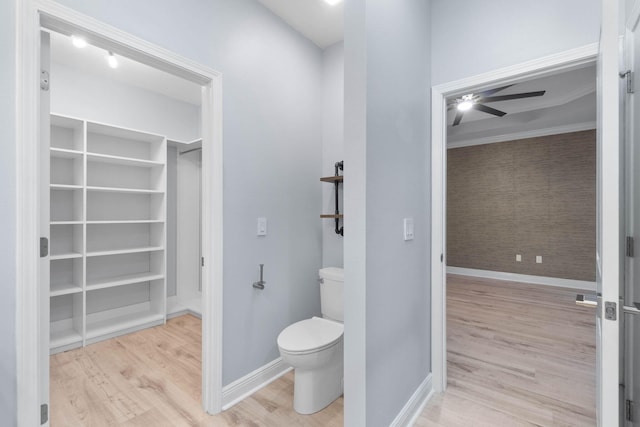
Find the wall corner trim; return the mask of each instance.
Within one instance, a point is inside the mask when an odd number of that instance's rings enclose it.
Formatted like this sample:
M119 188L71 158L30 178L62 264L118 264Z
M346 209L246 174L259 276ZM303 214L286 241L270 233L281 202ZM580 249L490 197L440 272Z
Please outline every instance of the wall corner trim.
M497 280L518 282L573 289L594 292L596 292L596 282L557 278L543 276L527 275L513 273L455 267L447 266L447 274L452 274L492 279Z
M223 387L222 394L222 410L227 410L244 399L277 379L292 370L293 368L288 365L280 357L262 366L250 373Z
M406 427L414 425L417 419L420 415L428 402L434 394L432 383L432 375L430 372L419 386L390 425L390 427Z

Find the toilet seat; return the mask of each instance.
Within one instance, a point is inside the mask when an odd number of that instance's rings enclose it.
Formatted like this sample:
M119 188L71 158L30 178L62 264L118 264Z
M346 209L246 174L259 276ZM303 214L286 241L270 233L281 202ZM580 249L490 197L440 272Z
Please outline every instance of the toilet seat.
M288 353L297 355L313 353L326 349L335 345L342 340L343 336L344 328L343 324L322 318L315 317L300 321L293 324L284 329L279 335L277 339L277 343L281 350Z

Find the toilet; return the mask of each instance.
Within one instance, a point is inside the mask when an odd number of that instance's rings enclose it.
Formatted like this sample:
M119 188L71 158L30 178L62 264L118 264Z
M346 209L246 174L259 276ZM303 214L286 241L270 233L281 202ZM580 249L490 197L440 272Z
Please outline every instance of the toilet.
M301 414L310 414L320 411L343 394L343 290L344 274L341 268L330 267L319 270L322 317L315 317L297 322L284 329L276 339L282 359L295 369L294 390L294 410Z

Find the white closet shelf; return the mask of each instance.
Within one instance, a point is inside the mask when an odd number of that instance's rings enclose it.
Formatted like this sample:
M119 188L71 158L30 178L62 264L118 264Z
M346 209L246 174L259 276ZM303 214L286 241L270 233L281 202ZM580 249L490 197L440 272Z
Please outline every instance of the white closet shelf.
M103 279L92 280L87 282L87 291L91 291L101 289L114 287L145 282L156 280L164 279L164 275L150 272L143 272L145 273L140 273L125 275Z
M52 221L51 220L50 225L82 225L83 223L83 221L73 220L69 221Z
M161 322L165 319L163 314L153 312L148 309L142 312L136 312L118 315L111 317L106 317L102 315L95 319L90 315L87 316L86 332L86 339L91 339L144 325L155 322Z
M50 150L50 156L56 158L62 158L71 159L82 158L83 152L81 151L68 149L51 147Z
M70 345L76 343L82 342L82 335L73 329L55 330L52 327L50 334L50 348L55 348Z
M129 188L107 187L91 186L87 186L87 191L106 192L120 193L137 194L164 194L164 190L157 190L137 189Z
M50 186L51 190L79 190L83 189L83 186L79 185L56 184L51 184Z
M128 157L110 155L106 154L95 153L91 153L87 152L87 160L93 162L108 163L112 164L129 166L148 167L159 167L164 166L164 162L147 160Z
M141 247L122 249L113 250L97 251L87 252L87 257L92 257L113 255L128 254L134 253L149 252L155 252L164 250L164 246L158 246L154 247L148 246L150 247Z
M87 225L92 225L113 224L141 224L160 223L164 223L164 220L96 220L94 221L86 221Z
M50 297L52 297L70 294L78 293L82 292L82 287L72 283L58 284L53 284L52 282L50 289Z
M51 261L56 260L68 259L81 258L83 254L76 252L65 252L63 253L51 253L50 258Z

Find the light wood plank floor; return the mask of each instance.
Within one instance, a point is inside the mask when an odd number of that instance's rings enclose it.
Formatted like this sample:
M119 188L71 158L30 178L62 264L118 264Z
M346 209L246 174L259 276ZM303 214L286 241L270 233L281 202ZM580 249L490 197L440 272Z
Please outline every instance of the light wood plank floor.
M450 275L447 284L447 306L448 388L444 394L433 396L415 426L423 427L444 426L449 427L492 426L595 426L595 311L575 305L576 290L572 290Z
M93 426L275 426L343 426L343 401L342 397L320 412L306 416L297 414L293 409L293 372L287 374L230 409L216 416L208 416L201 408L201 320L188 315L169 320L165 325L94 344L87 347L51 356L50 360L51 422L52 427Z

